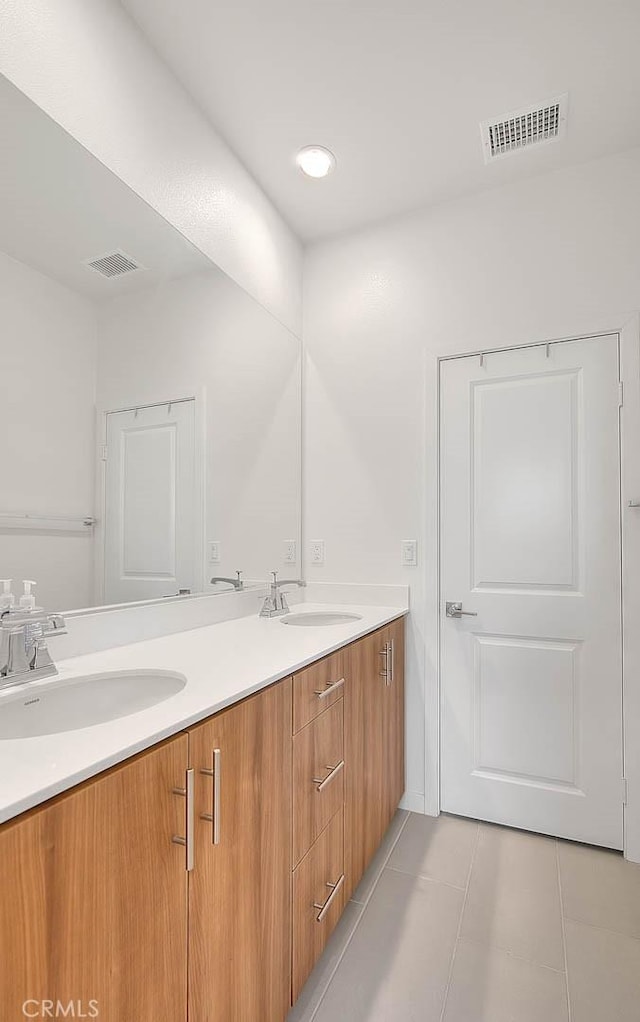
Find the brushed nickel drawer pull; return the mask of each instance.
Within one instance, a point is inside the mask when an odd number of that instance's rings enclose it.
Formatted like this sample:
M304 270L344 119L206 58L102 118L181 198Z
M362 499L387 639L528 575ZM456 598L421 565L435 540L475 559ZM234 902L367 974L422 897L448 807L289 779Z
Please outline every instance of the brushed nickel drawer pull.
M213 763L212 768L200 768L200 774L213 778L212 807L212 813L204 812L199 815L201 819L212 824L212 843L217 846L220 842L220 783L221 749L214 749L212 756Z
M394 639L384 643L384 648L379 653L379 655L385 657L385 665L384 670L380 671L380 676L384 678L387 685L392 685L394 678L394 658L395 656Z
M345 684L345 678L343 677L336 681L327 683L327 687L323 690L315 690L314 693L320 700L324 699L333 692Z
M328 765L327 768L330 772L324 779L313 777L313 783L317 785L316 791L321 792L345 766L344 760L342 760L332 767Z
M380 656L385 658L384 669L379 672L381 677L385 678L388 685L389 681L389 650L388 643L385 642L384 647L379 653Z
M194 867L194 828L195 824L194 807L194 770L191 768L186 771L186 783L185 788L173 788L173 793L185 798L186 802L185 809L185 820L186 836L172 835L172 842L185 847L186 853L186 871L192 871Z
M345 874L342 874L336 883L327 882L326 886L331 889L331 892L323 905L316 903L313 904L313 908L319 911L315 921L322 922L334 899L344 884L345 878Z

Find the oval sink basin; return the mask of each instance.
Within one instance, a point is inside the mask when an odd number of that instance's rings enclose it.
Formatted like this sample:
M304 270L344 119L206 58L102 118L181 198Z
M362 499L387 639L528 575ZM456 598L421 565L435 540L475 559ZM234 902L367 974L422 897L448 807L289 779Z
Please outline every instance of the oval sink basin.
M322 612L293 613L281 618L281 623L287 625L307 627L320 626L332 626L354 622L362 619L361 615L349 613L333 612Z
M81 729L127 716L161 703L182 690L186 684L185 676L169 672L143 670L131 672L112 672L64 680L54 680L37 687L0 697L0 740L27 738Z

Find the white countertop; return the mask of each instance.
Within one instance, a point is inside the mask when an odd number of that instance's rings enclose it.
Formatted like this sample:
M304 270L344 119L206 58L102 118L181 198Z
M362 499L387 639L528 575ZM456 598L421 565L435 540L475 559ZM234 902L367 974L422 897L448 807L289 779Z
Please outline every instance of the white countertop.
M32 695L42 686L74 677L126 670L170 670L185 676L188 684L179 693L152 707L121 718L82 729L24 739L0 740L0 824L280 679L368 633L407 613L404 607L306 604L291 608L297 612L336 611L360 615L361 619L333 626L309 627L284 626L280 618L262 619L255 615L60 661L58 677L21 686L20 691ZM4 698L16 693L15 687L0 693L0 715Z

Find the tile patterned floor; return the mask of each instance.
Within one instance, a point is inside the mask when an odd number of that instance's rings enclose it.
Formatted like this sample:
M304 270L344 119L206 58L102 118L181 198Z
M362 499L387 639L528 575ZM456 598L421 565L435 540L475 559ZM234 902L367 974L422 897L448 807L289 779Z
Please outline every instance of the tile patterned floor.
M400 811L287 1022L640 1022L640 868L615 853L446 815L436 819Z

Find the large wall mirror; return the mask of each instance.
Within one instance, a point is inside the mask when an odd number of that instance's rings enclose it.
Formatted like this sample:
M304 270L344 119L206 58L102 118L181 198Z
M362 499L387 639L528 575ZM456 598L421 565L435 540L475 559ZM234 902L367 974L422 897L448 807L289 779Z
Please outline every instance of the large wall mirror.
M16 594L23 578L37 580L37 603L53 610L67 610L196 593L231 592L231 583L240 571L246 587L264 580L272 569L300 572L301 353L299 340L3 77L0 81L2 141L0 163L0 414L2 418L2 483L0 487L0 578L13 578Z

